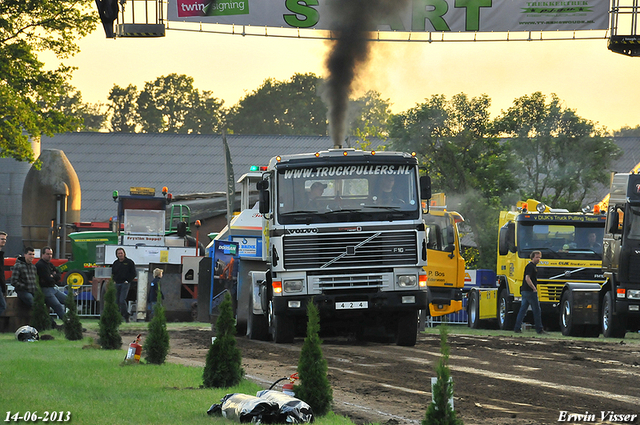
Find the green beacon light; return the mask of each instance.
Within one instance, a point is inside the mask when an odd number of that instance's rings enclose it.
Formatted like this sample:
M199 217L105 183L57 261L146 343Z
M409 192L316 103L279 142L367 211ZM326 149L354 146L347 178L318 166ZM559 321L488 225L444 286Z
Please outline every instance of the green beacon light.
M112 194L112 195L114 202L117 202L117 197L118 199L119 194L117 190L114 190Z
M250 167L250 171L255 172L255 171L259 171L259 167L257 165L253 165Z

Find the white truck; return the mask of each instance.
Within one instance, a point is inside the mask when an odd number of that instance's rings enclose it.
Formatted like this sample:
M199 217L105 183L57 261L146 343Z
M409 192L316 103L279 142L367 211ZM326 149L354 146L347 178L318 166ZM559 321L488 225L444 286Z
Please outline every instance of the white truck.
M319 309L322 329L354 333L359 336L372 329L384 335L393 336L397 345L414 346L416 341L419 310L428 308L427 276L423 268L427 261L427 241L421 199L430 199L430 179L419 176L417 159L412 154L392 152L369 152L351 149L332 149L315 153L274 157L263 171L242 176L244 209L218 238L237 241L240 248L237 295L237 317L239 330L246 326L248 336L253 339L272 339L277 343L290 342L305 326L307 304L312 301ZM257 181L259 203L253 208L248 207L250 186Z
M179 277L183 257L192 257L198 254L195 239L188 235L190 216L187 206L181 205L173 205L168 226L166 222L166 208L169 203L167 196L157 197L153 188L142 188L132 187L129 195L120 195L115 191L113 197L118 203L118 215L113 227L119 230L121 222L123 230L117 232L117 244L104 244L96 246L96 267L93 282L93 292L96 299L102 302L107 283L111 277L111 265L117 258L115 253L118 248L123 248L128 258L134 261L138 274L136 281L130 288L128 299L132 309L133 320L144 319L146 314L147 289L152 266L163 268L165 275L163 279L163 292L167 317L171 320L190 318L194 299L181 297L181 283L172 278L175 273Z

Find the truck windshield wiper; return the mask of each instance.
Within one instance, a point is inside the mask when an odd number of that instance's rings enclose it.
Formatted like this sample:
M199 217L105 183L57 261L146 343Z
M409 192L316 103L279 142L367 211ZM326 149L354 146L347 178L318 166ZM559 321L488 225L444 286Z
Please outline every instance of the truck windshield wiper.
M321 214L324 212L320 212L316 210L298 210L296 211L292 211L281 213L279 214L282 216L287 216L301 214Z

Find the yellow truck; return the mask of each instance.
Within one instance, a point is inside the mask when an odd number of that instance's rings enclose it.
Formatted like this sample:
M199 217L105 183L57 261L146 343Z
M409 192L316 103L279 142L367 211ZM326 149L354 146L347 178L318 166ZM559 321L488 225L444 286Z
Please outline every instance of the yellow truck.
M462 292L465 276L465 261L461 253L460 238L458 230L458 223L463 222L463 217L457 212L447 211L445 194L437 193L432 196L428 213L424 217L428 235L427 254L427 264L424 268L427 274L427 285L429 293L429 315L435 317L455 313L463 309L462 298Z
M531 251L542 251L542 259L538 265L538 296L542 310L543 324L549 329L558 329L561 299L565 285L573 283L595 283L600 285L604 283L602 264L602 245L606 216L598 211L594 212L570 212L565 209L554 209L538 201L529 199L525 202L519 202L514 210L500 212L496 286L492 288L472 288L468 294L468 325L473 328L481 327L485 320L497 320L500 330L512 330L521 302L520 288L525 267L529 262Z

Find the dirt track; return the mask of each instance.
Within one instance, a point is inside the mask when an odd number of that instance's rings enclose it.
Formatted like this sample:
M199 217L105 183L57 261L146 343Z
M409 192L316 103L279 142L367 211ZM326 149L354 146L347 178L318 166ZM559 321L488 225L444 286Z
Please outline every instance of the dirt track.
M557 334L541 337L526 331L521 335L506 333L502 336L474 336L454 333L449 336L451 373L455 384L454 406L466 424L555 424L563 414L591 414L595 416L574 423L616 423L601 420L601 412L636 415L630 423L640 423L640 340L569 340ZM398 423L416 424L421 421L431 398L430 381L440 354L439 334L421 334L415 347L400 347L384 343L351 341L346 339L324 339L323 352L329 366L329 377L334 393L334 411L350 417L357 423ZM277 344L249 340L244 336L236 339L242 351L243 364L247 377L266 387L280 378L295 373L302 339L298 339L292 344ZM201 328L196 330L170 331L171 347L169 361L203 367L212 334L210 330Z

